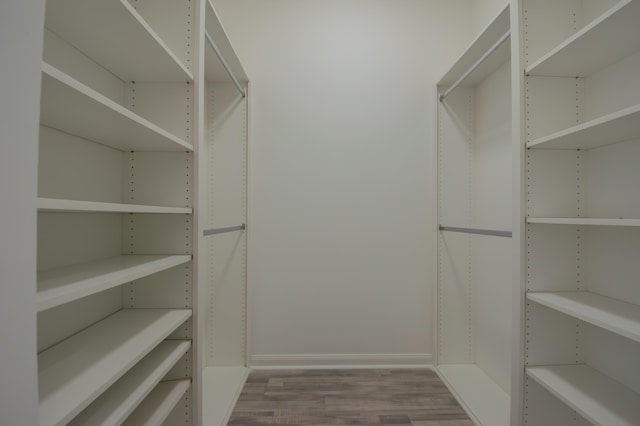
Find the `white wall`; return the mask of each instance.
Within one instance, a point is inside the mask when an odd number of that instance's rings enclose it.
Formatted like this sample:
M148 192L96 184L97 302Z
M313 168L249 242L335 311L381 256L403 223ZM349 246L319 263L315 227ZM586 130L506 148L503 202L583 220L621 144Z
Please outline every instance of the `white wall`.
M472 0L214 0L214 5L252 81L250 234L249 251L251 352L256 363L293 363L406 361L408 354L426 355L432 352L433 290L436 264L435 199L434 84L474 37ZM394 354L388 358L369 355Z
M478 33L484 29L504 8L511 1L507 0L475 0L475 24L476 32Z
M0 423L8 425L34 425L38 423L37 410L36 318L35 314L36 270L36 194L40 75L44 18L44 1L3 0L0 4L0 54L2 58L0 77L0 139L2 146L0 157L0 269L0 286L2 290L0 303Z

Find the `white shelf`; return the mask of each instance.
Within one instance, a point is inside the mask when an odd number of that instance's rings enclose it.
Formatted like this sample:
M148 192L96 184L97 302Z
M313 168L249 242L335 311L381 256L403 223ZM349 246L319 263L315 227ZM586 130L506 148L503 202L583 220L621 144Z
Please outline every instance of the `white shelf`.
M129 213L174 214L192 214L192 208L151 206L142 205L85 201L44 198L38 198L38 210L42 212L85 212L108 213Z
M104 96L43 61L42 66L41 124L86 139L125 151L193 151L193 146Z
M95 401L70 422L69 425L76 426L80 425L95 426L111 426L120 425L135 409L188 350L192 344L188 341L165 340L108 389Z
M236 78L242 83L246 83L249 79L236 54L216 13L210 0L204 0L206 3L206 31L210 34ZM216 82L222 81L227 82L231 81L227 73L210 46L205 41L205 78L207 81Z
M638 342L640 342L640 306L606 297L590 292L542 292L538 293L528 293L526 297L530 300L589 323Z
M237 400L241 392L249 372L249 368L239 367L206 367L203 373L203 399L208 403L203 407L203 411L204 424L211 426L222 426L226 425Z
M622 1L528 67L525 70L528 75L578 77L588 76L599 70L624 58L636 51L640 50L640 2L633 0Z
M568 365L564 366L548 366L530 367L526 369L527 375L537 382L592 423L601 425L614 426L631 426L640 424L640 395L610 378L585 365Z
M161 425L178 403L190 386L190 380L183 380L163 382L159 383L149 395L136 409L122 425L125 426L154 426Z
M507 5L498 15L480 34L471 44L462 55L438 83L439 86L450 86L454 83L491 47L510 29L510 19L509 6ZM510 44L506 41L495 51L473 72L465 79L462 85L473 87L485 79L496 70L510 58Z
M480 424L490 426L508 426L510 421L510 396L475 364L439 364L436 369L440 376L460 402L470 416L474 417Z
M527 148L568 149L589 149L624 141L634 139L640 138L640 105L636 105L625 109L555 133L548 136L536 139L527 143Z
M193 80L193 75L130 4L125 0L57 0L47 3L45 26L62 38L124 81L182 81Z
M623 219L601 218L547 218L527 217L527 223L532 224L544 224L567 225L577 225L600 226L624 226L631 227L640 226L640 219Z
M180 325L191 316L191 310L179 309L140 309L138 310L122 310L39 354L38 359L39 381L39 412L40 426L65 424L78 414Z
M125 255L77 265L38 272L37 310L41 311L130 282L190 261L191 255Z

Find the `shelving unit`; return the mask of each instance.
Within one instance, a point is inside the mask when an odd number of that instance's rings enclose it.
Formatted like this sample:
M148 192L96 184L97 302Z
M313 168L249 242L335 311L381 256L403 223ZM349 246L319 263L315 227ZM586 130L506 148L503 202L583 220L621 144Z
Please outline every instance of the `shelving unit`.
M93 326L40 353L38 357L40 405L39 410L41 425L55 425L64 424L70 420L119 378L165 338L192 315L190 310L145 310L122 310Z
M133 411L188 350L191 342L185 341L163 341L157 347L91 404L70 422L69 425L111 425L120 424L126 420Z
M206 287L201 289L204 330L204 348L202 368L203 416L203 424L224 426L227 421L249 373L247 355L247 291L246 262L247 230L241 227L247 223L247 169L249 80L229 41L210 1L205 1L205 28L215 47L205 39L204 54L204 89L202 127L203 137L199 146L201 192L199 194L200 205L199 250L202 254L199 273ZM212 234L206 230L223 230ZM215 53L216 48L222 59Z
M511 344L511 266L512 239L503 237L511 235L511 172L510 19L510 8L506 7L476 39L440 81L437 85L441 100L438 106L438 218L440 229L438 247L438 271L435 367L437 372L474 421L482 425L508 425L510 420ZM469 233L448 232L449 227L456 230L470 229Z
M640 68L640 3L636 1L574 2L543 2L524 0L519 18L523 50L519 75L524 75L523 140L520 148L525 158L523 202L525 206L526 240L522 292L523 316L520 359L523 375L521 413L516 417L519 423L534 426L552 424L576 424L630 425L640 423L640 377L636 374L640 352L640 294L635 277L639 272L635 248L640 240L640 203L631 195L640 181L640 175L634 163L640 152L638 118L640 91L636 90Z
M195 72L199 57L193 37L197 34L197 0L172 1L48 0L46 6L40 113L40 133L38 183L38 281L37 286L39 406L40 425L83 424L87 425L144 424L143 421L181 425L196 425L199 407L191 390L197 369L199 341L197 337L196 274L194 262L199 256L194 242L197 201L193 195L195 187L196 139Z
M564 365L558 366L532 367L527 369L527 376L536 381L588 420L594 424L607 425L637 425L640 421L640 408L638 404L638 394L606 376L585 365Z
M180 401L191 385L189 380L179 380L159 383L149 396L127 419L123 424L125 426L151 426L160 424L167 419L173 409Z

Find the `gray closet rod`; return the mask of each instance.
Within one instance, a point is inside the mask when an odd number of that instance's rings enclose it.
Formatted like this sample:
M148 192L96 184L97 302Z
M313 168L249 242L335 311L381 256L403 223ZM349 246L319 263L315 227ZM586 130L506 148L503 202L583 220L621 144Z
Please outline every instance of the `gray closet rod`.
M485 229L470 228L450 227L440 225L439 228L440 231L445 231L465 233L495 236L502 237L512 237L512 232L510 231L491 230Z
M218 58L235 85L244 99L246 97L246 93L236 78L231 69L223 57L220 51L210 35L206 30L205 35L206 39Z
M245 224L242 224L242 225L230 227L220 228L211 229L207 229L203 231L203 235L206 236L225 233L243 230L247 229L246 228Z
M444 94L440 95L439 101L442 101L456 88L474 71L505 41L510 37L510 30L507 30L496 43L487 50L466 72L451 86L446 90Z

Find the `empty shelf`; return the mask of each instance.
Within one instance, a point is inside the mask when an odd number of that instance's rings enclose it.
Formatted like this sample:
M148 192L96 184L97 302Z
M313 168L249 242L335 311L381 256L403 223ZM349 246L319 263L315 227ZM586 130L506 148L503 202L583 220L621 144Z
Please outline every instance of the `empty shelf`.
M640 395L607 376L585 365L565 365L561 366L549 366L527 367L526 374L533 379L569 406L591 422L595 424L611 426L630 426L640 424Z
M640 342L640 306L606 297L591 292L540 292L540 293L527 293L527 299L538 303L589 323L638 342Z
M634 0L624 0L602 15L545 55L526 69L526 73L530 75L549 76L581 77L588 76L599 70L624 58L640 49L640 3Z
M509 395L488 376L484 371L474 364L439 364L437 368L438 373L455 396L461 401L463 408L483 425L502 426L508 426L510 421L510 400Z
M123 426L152 426L161 425L178 403L190 386L190 380L179 380L159 383L153 391L149 395L136 409L123 424Z
M439 86L451 86L460 78L464 75L466 71L484 55L487 50L503 36L506 32L510 30L510 19L509 6L506 6L498 15L482 32L470 45L442 79L438 83ZM475 86L496 70L510 58L510 44L508 41L504 43L492 54L473 72L465 79L462 85L467 86Z
M43 271L38 273L37 309L41 311L127 283L190 261L191 255L124 255L83 264Z
M182 81L193 80L193 75L150 27L127 0L58 0L47 4L45 26L52 31L124 81Z
M192 214L192 208L152 206L129 204L86 201L44 198L38 198L38 210L42 212L89 212L112 213L148 213L171 214Z
M209 402L204 406L204 424L211 426L222 426L226 425L237 400L241 392L249 372L249 368L239 367L208 367L204 369L203 378L203 399Z
M590 121L553 134L545 137L536 139L527 143L527 148L570 149L589 149L628 140L640 138L640 105L636 105L625 109Z
M128 151L193 151L193 146L104 96L43 61L42 69L41 124L92 141L118 149Z
M601 218L541 218L527 217L527 223L532 224L545 224L568 225L578 225L601 226L640 226L640 219L623 219Z
M39 412L40 426L65 424L78 414L178 327L191 316L191 310L179 309L126 309L118 312L43 352L38 357L39 383Z
M160 343L155 349L139 362L135 366L68 424L75 426L81 425L96 426L113 426L121 424L190 348L190 341L167 340Z

